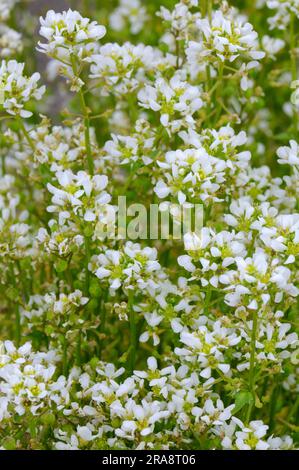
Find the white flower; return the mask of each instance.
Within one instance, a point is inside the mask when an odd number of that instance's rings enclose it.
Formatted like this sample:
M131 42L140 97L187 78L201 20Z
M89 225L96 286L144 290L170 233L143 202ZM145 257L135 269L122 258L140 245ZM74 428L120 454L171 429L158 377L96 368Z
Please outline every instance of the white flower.
M98 46L97 43L106 33L106 28L94 21L90 21L88 18L84 18L76 11L68 10L61 13L56 13L52 10L48 11L45 18L40 18L41 27L40 34L48 41L45 43L38 42L39 51L47 54L56 59L68 62L71 66L71 56L76 56L82 59L94 53Z
M7 113L24 118L30 117L33 113L25 109L25 104L32 99L40 100L45 91L45 86L38 87L38 82L40 78L40 73L35 73L30 77L24 76L24 64L19 63L14 60L7 61L3 60L0 67L0 88L3 95L3 102L0 102L0 106L2 106Z
M262 439L267 433L268 426L263 424L263 422L259 420L251 421L248 426L244 426L239 420L238 423L243 431L236 431L236 445L237 449L242 450L253 450L251 449L260 450L266 450L270 447L268 443Z
M45 119L38 127L31 131L30 137L34 142L35 148L34 155L34 160L40 163L46 163L50 165L50 169L54 172L71 169L73 166L82 165L82 160L86 159L86 153L84 133L84 126L80 123L76 123L71 126L51 126L49 121ZM90 130L90 136L91 144L95 147L95 136L92 127Z
M92 177L82 170L75 174L70 170L58 171L56 174L57 181L62 189L58 188L50 183L48 183L47 188L52 194L52 205L46 209L50 212L61 212L63 208L67 209L60 223L62 226L66 218L72 218L68 210L71 206L74 214L82 217L87 222L92 222L100 219L103 212L106 206L111 201L111 196L104 190L108 183L108 179L106 175L96 175Z
M126 24L129 23L130 32L135 35L139 33L143 28L145 23L148 19L146 8L141 4L140 0L119 0L119 5L112 13L109 18L110 25L113 30L119 31L125 28Z
M297 0L267 0L267 7L271 9L276 9L277 11L273 17L268 18L268 22L271 29L276 28L283 30L287 28L291 20L291 14L295 14L296 17L299 17L299 6Z
M87 61L91 63L90 72L90 78L97 80L98 86L101 94L106 95L110 93L122 96L133 91L137 88L144 84L146 75L153 72L159 65L165 61L161 52L157 49L142 44L134 45L127 42L121 46L115 43L109 43L100 47L98 54L94 54Z
M158 78L153 86L147 84L138 94L138 98L140 106L154 111L159 112L161 124L171 133L179 131L183 127L194 127L195 122L192 116L203 106L203 101L201 95L201 90L199 87L190 85L186 82L181 80L178 73L171 78L169 82L162 78Z
M19 1L20 0L1 0L0 5L0 21L6 21L9 17L12 10Z
M197 201L218 200L217 193L225 180L224 176L224 172L226 165L224 161L209 155L203 147L199 149L193 149L170 151L165 154L165 161L162 160L157 162L163 175L163 179L159 179L154 189L158 197L162 198L166 197L170 194L176 197L181 205L187 201L191 203Z
M190 272L194 272L196 268L195 266L192 262L192 258L190 256L186 255L182 255L178 257L178 264L188 271Z
M124 246L122 250L106 250L98 255L93 256L89 265L89 269L100 279L108 279L112 295L122 286L126 289L140 289L141 291L154 292L160 286L154 281L159 279L158 271L162 268L156 259L157 253L156 249L148 247L142 248L139 244L128 241Z
M289 148L288 146L279 147L277 151L278 159L278 163L283 164L288 164L296 168L299 164L299 147L296 141L292 140L290 140L289 144L290 144Z
M288 268L279 265L279 258L270 258L263 249L257 248L252 257L244 258L240 257L236 257L237 271L232 270L227 273L220 276L220 282L228 286L225 290L233 292L226 294L225 299L228 305L237 306L245 302L249 309L257 310L259 306L268 304L271 298L277 303L281 302L284 296L296 297L299 293L298 288L292 283L291 272Z
M266 35L262 37L262 45L268 57L275 60L276 58L275 56L283 49L285 45L285 41L281 39Z
M291 437L289 436L283 436L281 437L269 437L267 441L267 442L269 445L271 450L288 450L293 448L293 441Z
M23 47L22 37L20 33L6 26L7 25L0 24L0 58L6 58L22 51Z
M185 234L184 235L184 242L185 248L187 251L196 250L200 248L201 248L202 245L201 236L194 232L189 232Z
M219 426L215 426L214 430L215 434L220 436L222 440L221 444L224 449L247 450L268 450L270 447L269 443L270 439L266 440L265 438L268 428L261 420L251 421L247 426L239 419L235 417L232 417L230 423L224 423ZM273 443L275 446L275 442L273 439ZM237 430L241 428L241 431Z
M107 141L104 146L105 156L105 160L110 161L115 159L117 163L124 164L133 164L137 162L146 165L150 165L153 160L151 156L155 138L149 123L144 120L137 120L135 127L136 132L135 132L129 136L119 135L112 134L112 140Z
M200 38L199 41L190 41L186 50L187 58L190 65L194 62L210 61L214 62L219 59L223 62L227 60L232 63L239 56L251 59L258 60L264 57L265 53L256 50L257 44L257 34L250 23L244 23L241 17L233 18L230 13L224 14L220 9L212 13L211 21L206 18L197 19L196 24L198 28Z
M112 416L117 416L121 418L121 426L115 432L117 436L131 440L133 440L135 432L138 430L143 437L153 433L155 424L157 422L165 420L169 415L169 410L163 410L163 404L157 401L147 402L144 398L139 406L133 399L129 399L123 407L119 401L112 403L111 408Z
M93 438L91 430L86 426L78 426L77 431L78 436L84 441L91 441Z
M170 30L172 34L177 40L186 39L191 35L195 27L196 19L200 17L200 14L197 12L193 13L189 10L194 6L198 6L198 0L179 0L174 6L172 10L168 9L161 5L160 11L156 14L159 16L169 25Z
M193 414L200 416L200 420L209 425L213 424L217 426L222 425L231 418L231 412L235 405L231 405L225 408L223 402L218 398L216 402L216 407L212 400L213 399L208 399L204 404L203 408L199 413L199 409L195 408L192 411Z

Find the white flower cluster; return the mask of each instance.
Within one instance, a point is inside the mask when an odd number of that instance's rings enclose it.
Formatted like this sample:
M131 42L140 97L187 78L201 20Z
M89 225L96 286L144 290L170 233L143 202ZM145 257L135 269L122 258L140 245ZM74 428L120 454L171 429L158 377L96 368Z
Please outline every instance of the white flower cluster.
M45 92L45 86L38 87L38 82L40 78L40 74L36 72L30 77L24 76L24 67L25 65L14 60L7 61L3 60L0 67L0 88L3 95L3 102L1 99L1 105L7 113L24 118L28 118L32 115L31 111L25 109L25 104L32 99L40 100Z
M116 450L277 450L298 448L298 361L299 149L297 29L299 19L298 1L261 1L248 8L230 8L226 2L180 0L171 8L158 1L124 0L106 3L99 13L106 28L91 19L99 17L89 4L90 18L72 10L57 13L51 10L40 20L42 41L37 49L51 60L45 69L53 73L46 94L38 73L34 73L35 55L28 33L22 49L19 33L12 30L19 13L15 0L0 2L0 116L0 449ZM183 227L181 239L176 236L182 209L201 206L204 225L198 228L197 214L192 212L190 227ZM142 207L150 224L146 240L141 219L136 216L135 207ZM128 220L124 223L121 202L125 196ZM169 237L162 233L167 217ZM32 28L29 19L21 27ZM155 209L159 219L150 220ZM154 3L160 11L152 15Z
M139 0L120 0L119 5L111 14L109 18L110 27L116 31L121 31L127 27L129 27L131 34L135 35L139 33L143 28L148 18L146 9Z
M140 290L155 290L158 286L152 277L158 270L158 275L161 267L156 258L157 254L156 248L141 248L139 244L135 244L131 242L127 242L122 251L110 250L105 250L105 252L91 258L89 269L94 273L98 279L108 279L112 294L121 287L131 290L135 289ZM158 281L159 276L156 275Z
M219 10L212 14L211 20L205 18L197 20L196 24L202 36L198 42L192 41L190 42L186 51L188 60L193 64L197 60L202 60L207 57L209 61L219 60L223 62L226 60L232 62L240 56L247 56L249 59L258 60L264 57L264 53L256 50L256 46L257 34L250 23L244 23L241 18L231 16L230 13L224 14Z
M238 147L242 145L247 141L246 135L243 131L236 135L230 125L219 128L219 131L207 129L200 134L190 128L188 132L181 132L180 135L187 147L194 147L183 150L170 151L165 154L165 162L161 159L157 161L158 165L161 169L163 176L158 181L155 187L155 191L159 198L164 198L170 195L176 197L180 203L201 201L218 201L223 191L224 186L228 181L235 180L237 175L241 176L244 172L251 157L250 152L246 151L238 152ZM238 184L242 185L244 184L241 180Z
M71 170L57 171L55 175L59 186L58 188L50 183L46 186L52 195L52 205L48 206L47 211L53 213L59 213L59 222L62 226L65 221L71 217L70 209L76 218L77 216L87 222L92 222L99 218L99 212L102 206L110 202L111 196L104 190L108 183L108 179L106 175L96 175L92 177L85 172L80 170L76 175Z
M12 10L18 2L20 0L1 0L0 9L0 21L6 21L9 17L10 15Z
M203 107L203 103L201 91L199 87L189 85L186 81L182 81L177 73L169 82L162 78L158 78L154 84L154 86L148 85L138 93L139 104L146 109L150 109L159 113L161 123L170 133L174 133L183 128L190 128L194 127L195 121L193 116L197 111Z
M80 330L80 334L85 333L91 326L81 313L84 307L88 303L89 298L83 296L81 290L77 290L67 295L62 292L57 299L55 292L44 295L35 295L31 296L27 305L21 309L21 315L22 325L34 334L38 335L46 322L47 326L47 334L51 343L51 347L55 348L64 347L66 342L71 343ZM92 328L97 327L93 323Z
M173 36L176 41L183 39L187 39L194 31L196 27L196 20L200 18L200 14L197 12L194 13L190 11L190 8L198 6L198 0L182 0L175 4L173 10L170 10L162 6L160 11L156 14L161 17L164 22L168 25Z
M268 22L271 29L277 28L282 30L286 29L289 25L291 21L291 16L294 15L298 18L299 16L299 5L297 0L267 0L266 4L268 8L275 11L274 16L268 18Z
M23 51L23 46L22 35L20 32L16 31L6 24L9 21L11 12L15 7L19 0L2 0L0 4L0 59L6 59Z
M106 30L104 26L100 25L95 22L81 16L78 12L70 10L60 13L56 13L52 10L49 10L45 18L40 18L41 24L40 35L48 41L45 43L39 42L39 50L49 55L54 58L67 63L67 65L72 65L72 60L76 57L82 60L95 52L98 47L97 41L101 39L106 34Z
M123 165L129 164L144 165L150 165L153 161L152 151L155 140L155 135L151 129L149 123L145 120L140 119L136 123L135 132L128 136L112 134L112 140L107 141L104 146L105 158L108 161L114 160Z
M8 341L0 344L0 421L9 419L12 415L12 411L18 415L21 416L28 412L34 415L48 409L51 393L53 393L53 401L57 406L63 397L59 395L59 390L52 387L52 378L55 371L55 363L58 359L56 353L50 350L46 353L36 353L32 352L30 343L25 343L21 348L16 349L12 342Z
M154 190L158 196L163 198L169 195L177 196L179 203L183 204L187 200L186 191L190 201L198 200L198 197L204 201L210 198L217 202L216 194L220 187L220 184L224 182L224 176L225 162L208 155L204 150L194 149L188 149L183 151L179 150L167 152L165 156L165 162L159 162L159 165L164 172L164 176L167 181L159 180ZM167 173L168 169L172 173Z
M23 47L22 38L21 34L11 28L10 28L5 25L0 23L0 58L6 58L22 51Z
M163 450L185 433L188 428L196 430L203 428L212 441L215 435L221 436L221 445L223 449L234 448L244 450L255 449L259 450L287 448L292 447L292 441L289 437L279 438L266 438L268 426L261 421L252 421L246 425L239 419L232 417L233 405L226 407L217 395L213 396L207 383L200 382L194 373L190 373L187 368L176 369L172 364L159 371L155 357L148 358L148 373L136 370L132 377L118 381L124 372L123 368L117 369L111 364L95 362L91 370L81 373L77 368L71 371L67 382L62 375L54 380L55 366L51 364L58 359L52 351L47 354L41 353L31 353L31 344L27 343L17 351L9 341L2 346L1 367L1 392L7 397L1 401L1 422L9 417L11 404L20 417L30 413L41 419L41 423L53 424L56 411L62 412L70 422L79 413L82 422L73 429L57 427L54 431L54 448L61 450L98 449L105 445L121 449L127 443L134 443L138 449L153 449L159 443ZM169 424L167 433L155 432L156 425ZM146 384L149 390L146 396L141 399L143 388ZM195 390L201 390L204 396L203 400L198 397ZM86 404L82 407L79 400L83 397ZM203 403L200 407L199 400Z
M279 147L277 151L278 159L278 163L283 164L287 164L291 166L295 171L298 171L299 159L299 147L297 142L293 140L289 141L290 146Z
M134 45L127 42L121 46L115 43L109 43L100 47L98 54L92 55L89 61L91 62L90 73L90 78L97 80L101 89L101 93L106 95L110 93L118 95L124 95L131 93L142 85L146 81L147 75L153 74L154 70L159 69L159 66L165 66L165 62L161 51L150 46L146 46L142 44Z
M48 164L52 172L56 172L66 170L77 166L83 161L86 156L86 152L84 136L84 129L81 123L75 123L71 126L51 126L50 120L44 119L40 126L30 132L30 135L35 147L33 157L37 164ZM29 158L32 158L32 152L27 149L26 152ZM95 140L94 135L91 135L91 141L95 146Z
M27 256L33 254L33 237L31 233L31 229L27 222L28 222L28 211L24 206L17 191L16 182L16 178L11 175L6 175L0 179L0 249L1 257L5 258L6 257L14 259L22 259ZM5 273L8 269L3 266L2 274L5 279Z

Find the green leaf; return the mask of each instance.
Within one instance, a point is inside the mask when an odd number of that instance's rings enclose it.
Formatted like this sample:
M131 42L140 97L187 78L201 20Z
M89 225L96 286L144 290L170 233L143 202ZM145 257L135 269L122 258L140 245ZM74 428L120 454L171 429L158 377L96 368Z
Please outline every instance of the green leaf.
M52 426L54 425L56 420L55 415L49 412L49 413L44 414L41 418L41 422L44 424Z
M18 299L18 290L16 288L12 287L8 287L7 291L6 289L6 294L9 300L17 301L15 300Z
M92 280L89 288L89 292L91 296L96 298L100 297L101 292L101 288L99 282L96 280Z
M20 265L22 270L26 270L28 268L32 265L32 261L30 257L28 257L30 256L26 257L20 260Z
M95 370L98 365L99 361L98 357L93 357L89 362L91 368Z
M45 327L45 331L46 335L50 336L54 331L54 330L53 326L49 325L46 325Z
M258 408L262 408L263 406L263 404L257 395L255 397L255 407Z
M235 414L242 409L245 405L250 404L254 402L254 397L253 397L251 392L246 390L238 392L235 398L235 407L233 411L234 415Z
M7 450L15 450L16 448L16 444L15 440L11 437L6 437L2 442L2 446Z
M58 261L55 265L55 269L58 273L62 273L63 272L67 269L68 263L66 260L62 259Z
M33 438L35 438L37 435L37 419L32 419L29 423L28 428L30 433Z
M292 138L292 135L290 133L286 132L283 132L275 135L275 139L281 141L287 141Z
M89 312L92 312L94 310L98 307L98 303L97 299L94 298L90 300L86 306L86 310Z
M85 228L84 229L84 235L87 237L91 237L93 235L94 231L94 229L92 225L91 224L87 224Z

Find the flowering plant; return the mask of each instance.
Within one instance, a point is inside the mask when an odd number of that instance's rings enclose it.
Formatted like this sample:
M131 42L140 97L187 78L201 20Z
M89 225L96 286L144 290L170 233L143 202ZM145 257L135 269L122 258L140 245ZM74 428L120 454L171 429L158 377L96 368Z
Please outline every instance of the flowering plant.
M39 38L34 34L36 3L14 0L0 1L0 148L1 162L0 185L0 445L1 449L193 449L274 450L298 448L299 427L298 370L299 165L298 44L299 7L297 0L224 1L217 0L121 0L113 2L84 2L83 11L69 10L41 12ZM113 236L124 198L129 206L128 214L131 218L138 212L162 217L156 226L150 225L150 234L140 236L140 217L122 225L117 236ZM165 232L165 219L177 235L182 211L201 205L204 226L185 229L180 237ZM15 31L21 11L24 19Z

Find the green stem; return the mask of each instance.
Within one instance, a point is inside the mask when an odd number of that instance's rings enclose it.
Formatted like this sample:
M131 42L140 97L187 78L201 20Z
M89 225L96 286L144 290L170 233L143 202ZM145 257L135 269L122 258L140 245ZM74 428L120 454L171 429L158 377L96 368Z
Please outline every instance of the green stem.
M77 345L76 358L77 366L80 367L81 365L81 330L78 331Z
M2 165L1 163L2 176L5 176L6 172L5 160L5 156L3 153L1 161Z
M212 12L213 0L208 0L207 11L209 21L211 22L212 18Z
M297 79L297 67L296 46L296 42L295 21L295 17L294 13L291 13L290 24L290 51L291 69L292 81L296 81ZM296 132L298 127L298 116L296 108L294 106L293 120L294 128L294 132Z
M296 54L296 50L295 52L296 47L296 43L295 24L295 17L294 13L291 13L290 24L290 48L291 68L292 80L295 81L297 77L297 71Z
M66 377L67 373L67 368L68 370L67 363L67 342L66 337L64 337L63 348L63 373Z
M210 301L211 299L212 291L209 285L205 294L204 307L204 314L208 316L209 312Z
M89 172L92 175L94 175L94 164L92 154L90 138L90 123L89 112L82 89L80 91L80 97L82 109L82 111L84 115L84 124L85 128L84 132L85 138L85 143L87 159L87 163Z
M211 21L212 17L212 14L213 0L201 0L200 5L201 3L201 13L202 17L208 16L209 21Z
M28 300L29 302L29 294L30 290L27 285L27 275L26 271L22 270L22 268L19 260L17 260L16 263L18 269L18 273L22 290L22 296L27 304Z
M178 38L176 36L175 40L176 48L176 69L179 69L180 65L180 43Z
M106 322L106 304L108 296L108 290L106 289L103 293L101 298L100 301L101 308L100 313L101 317L100 318L100 330L99 328L100 335L100 339L98 342L99 352L102 354L104 338L105 338Z
M223 79L224 63L220 61L218 65L218 69L217 86L215 90L216 97L215 97L217 113L216 111L216 125L221 115L222 106L220 101L223 84Z
M133 307L134 295L133 291L130 291L128 301L129 318L130 328L130 348L129 367L129 371L132 376L132 374L135 366L136 358L136 349L137 345L136 338L137 334L135 313Z
M271 396L270 406L269 413L269 432L272 432L274 428L275 424L275 417L277 402L277 400L279 396L280 388L280 384L276 384L277 380L276 380Z
M294 416L292 415L296 415L297 411L297 410L299 407L299 397L298 395L292 407L288 416L288 420L290 421L290 419Z
M20 316L19 305L16 304L15 306L16 324L16 344L18 348L20 346L21 334L21 323Z
M206 94L209 95L209 99L207 103L207 108L206 119L207 125L209 128L210 124L210 120L211 104L211 97L214 89L210 90L211 86L211 75L210 66L208 62L205 67L205 73L206 75L205 80L206 78L205 88Z
M90 274L88 266L90 259L91 255L90 254L91 251L90 246L90 237L86 236L85 237L84 239L85 243L85 295L88 296L89 296L90 275Z
M33 152L35 151L35 147L34 143L29 134L29 133L26 128L23 122L20 118L18 118L18 122L26 140L27 140L28 143Z
M255 399L255 366L256 344L256 338L258 321L258 314L256 309L253 314L252 327L251 335L250 350L250 357L249 380L249 389L251 392L253 400L252 401L249 405L248 407L247 418L247 424L250 420L251 414Z
M21 322L19 306L18 301L18 294L14 302L15 312L15 339L17 347L21 346L20 345L21 335ZM17 293L18 292L19 292L18 286L16 280L14 271L12 265L11 267L11 278L12 284Z
M87 166L90 174L93 175L94 173L94 164L92 156L90 137L90 123L89 110L86 103L83 90L81 88L79 93L82 111L84 118L84 125L85 129L84 132L85 140L85 144L87 160ZM76 76L80 74L77 71L75 59L72 55L71 57L71 63L73 74Z

